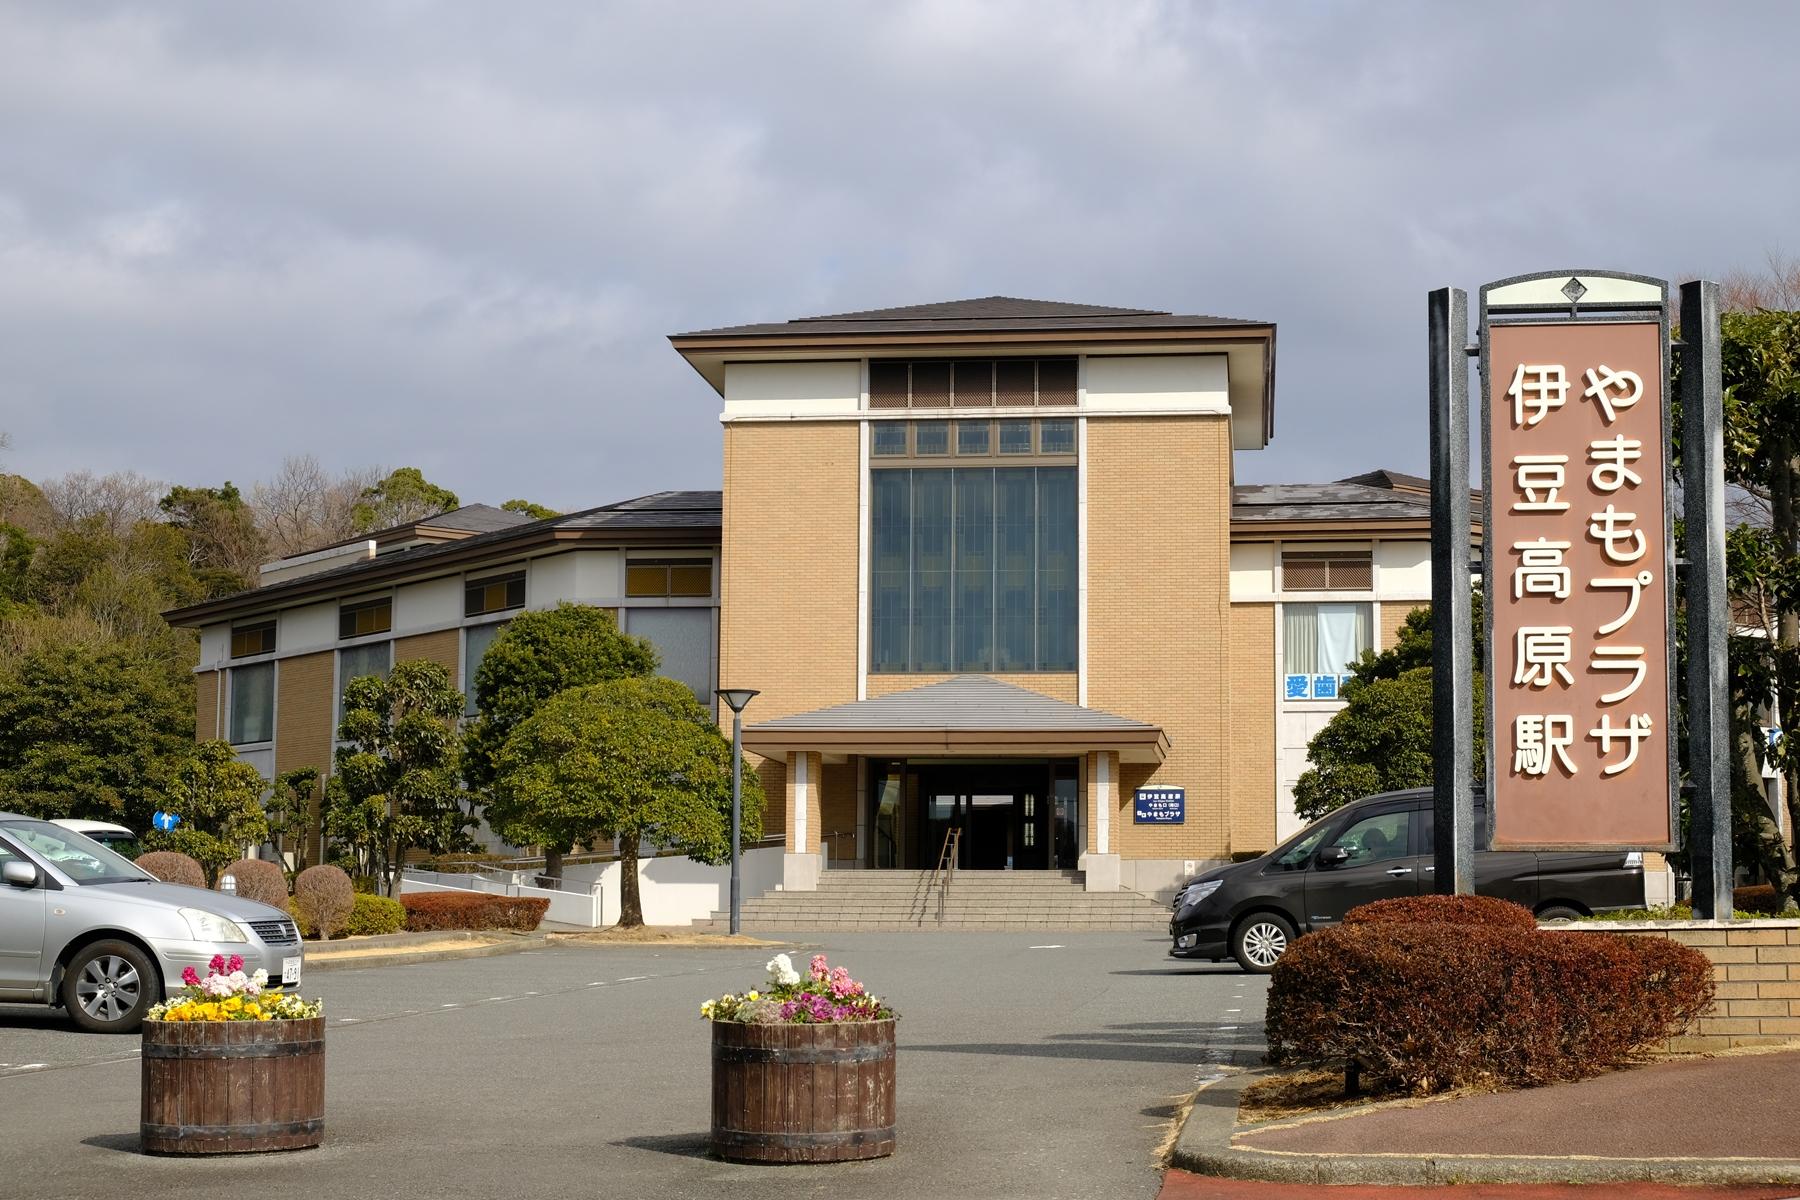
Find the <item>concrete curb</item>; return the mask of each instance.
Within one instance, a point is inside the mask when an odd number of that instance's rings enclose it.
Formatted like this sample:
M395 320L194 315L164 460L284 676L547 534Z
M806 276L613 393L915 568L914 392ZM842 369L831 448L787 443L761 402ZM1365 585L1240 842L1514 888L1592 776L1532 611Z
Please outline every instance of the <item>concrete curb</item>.
M414 963L426 963L471 958L488 957L544 948L552 944L548 935L505 933L488 934L463 933L457 939L473 943L481 936L499 936L507 939L496 943L474 944L463 947L447 947L437 950L408 952L400 948L386 954L371 954L345 958L323 959L307 958L304 967L305 974L324 971L386 967ZM452 932L433 935L407 935L437 941L457 936ZM357 948L369 945L363 942Z
M1246 1087L1271 1073L1267 1070L1250 1070L1223 1076L1199 1088L1167 1164L1200 1175L1262 1181L1317 1184L1596 1183L1745 1184L1800 1184L1800 1160L1675 1158L1654 1160L1590 1157L1525 1157L1381 1154L1359 1156L1254 1150L1235 1146L1238 1100Z

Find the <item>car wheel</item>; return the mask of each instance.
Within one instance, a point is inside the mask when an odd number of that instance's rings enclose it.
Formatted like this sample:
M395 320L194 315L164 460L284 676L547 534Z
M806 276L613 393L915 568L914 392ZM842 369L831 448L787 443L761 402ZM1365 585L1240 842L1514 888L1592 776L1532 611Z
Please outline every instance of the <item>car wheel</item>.
M1551 905L1538 911L1536 915L1539 921L1573 920L1580 919L1587 915L1579 910L1567 905Z
M1244 970L1253 973L1268 973L1295 938L1294 927L1285 917L1272 913L1256 913L1239 924L1232 936L1232 953Z
M142 950L127 942L106 939L79 950L68 966L60 988L62 1004L76 1024L89 1032L132 1033L139 1028L149 1007L158 1000L162 982L153 964Z

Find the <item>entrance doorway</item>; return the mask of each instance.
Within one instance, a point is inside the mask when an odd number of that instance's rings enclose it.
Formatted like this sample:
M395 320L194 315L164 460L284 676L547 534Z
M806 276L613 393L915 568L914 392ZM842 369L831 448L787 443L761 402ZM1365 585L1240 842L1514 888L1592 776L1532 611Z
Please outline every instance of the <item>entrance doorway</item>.
M927 869L937 866L951 830L959 830L957 868L967 870L1073 869L1081 848L1076 760L915 760L871 763L872 866Z

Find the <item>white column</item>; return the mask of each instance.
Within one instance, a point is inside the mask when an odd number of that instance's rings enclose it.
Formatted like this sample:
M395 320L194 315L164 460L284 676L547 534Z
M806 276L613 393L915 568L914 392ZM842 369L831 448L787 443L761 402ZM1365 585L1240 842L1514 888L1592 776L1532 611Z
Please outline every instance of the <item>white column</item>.
M1111 753L1099 752L1096 757L1095 798L1096 832L1096 853L1104 855L1110 853L1110 822L1113 805L1113 781L1111 775Z
M807 821L809 806L809 753L800 752L795 755L794 794L795 811L794 818L794 853L808 853L808 832Z

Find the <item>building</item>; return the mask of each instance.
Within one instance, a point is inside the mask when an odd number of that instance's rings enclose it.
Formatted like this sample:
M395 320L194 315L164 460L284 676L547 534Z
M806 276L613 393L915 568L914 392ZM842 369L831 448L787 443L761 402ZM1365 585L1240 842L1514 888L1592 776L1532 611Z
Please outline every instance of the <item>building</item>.
M612 609L625 631L651 639L661 652L664 672L688 684L710 704L717 679L719 492L663 492L541 521L479 504L266 565L258 588L166 613L171 624L198 629L201 651L196 669L198 738L225 738L267 777L303 766L330 772L343 690L354 677L386 674L394 662L421 658L445 665L456 685L469 695L482 655L512 615L524 608L549 608L567 600Z
M1262 449L1274 430L1275 327L1267 322L995 297L685 333L670 341L721 397L724 449L720 678L729 686L760 688L745 731L771 801L764 828L787 835L786 888L809 889L824 868L934 867L952 846L963 869L1080 868L1090 890L1162 891L1201 865L1268 849L1294 824L1287 789L1302 768L1305 740L1337 707L1337 684L1360 651L1382 646L1410 609L1429 598L1429 506L1420 481L1380 473L1317 487L1234 487L1236 455Z

